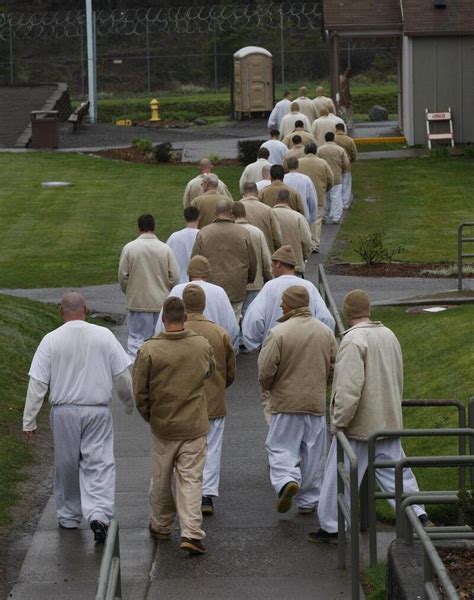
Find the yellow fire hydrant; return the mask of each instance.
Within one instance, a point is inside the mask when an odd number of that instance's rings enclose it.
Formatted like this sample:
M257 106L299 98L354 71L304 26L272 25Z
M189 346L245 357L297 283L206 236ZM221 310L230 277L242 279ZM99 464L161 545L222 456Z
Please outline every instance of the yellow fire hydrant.
M151 122L157 122L161 121L159 114L159 103L157 99L152 99L150 103L151 113L150 123Z

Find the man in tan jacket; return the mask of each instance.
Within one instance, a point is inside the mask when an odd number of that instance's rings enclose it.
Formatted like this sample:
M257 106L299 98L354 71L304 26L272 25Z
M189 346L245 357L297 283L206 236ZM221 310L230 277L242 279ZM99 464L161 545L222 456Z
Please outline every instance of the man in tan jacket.
M203 193L202 187L202 183L205 176L212 173L213 165L208 158L202 158L199 163L200 174L187 183L183 197L183 208L190 206L192 201ZM217 191L219 194L224 195L232 199L232 197L225 183L218 179Z
M270 331L258 359L259 380L264 390L270 393L271 421L266 443L270 467L270 480L279 497L277 507L278 512L287 512L291 507L294 496L300 513L313 512L319 499L320 486L323 478L326 453L326 388L335 360L337 345L333 332L325 325L313 317L309 307L309 295L307 289L301 286L291 286L284 291L281 304L284 315L278 319L279 324Z
M368 461L368 437L376 431L402 429L403 361L400 345L393 332L381 323L370 319L371 309L368 295L363 290L352 290L343 300L343 314L350 327L344 334L336 359L331 404L331 430L333 434L343 430L358 460L358 479L360 484L367 469ZM337 442L334 436L327 460L318 509L320 530L310 533L307 539L312 542L337 542ZM399 438L386 438L376 442L376 460L400 460L405 456ZM377 484L384 491L395 492L395 469L376 469ZM408 494L418 492L418 487L411 469L405 468L404 473L404 492ZM424 525L430 523L423 506L414 506L414 510Z
M235 373L235 356L229 334L223 328L208 320L203 314L206 303L206 296L204 290L196 284L188 284L182 293L187 315L187 320L184 326L186 330L190 330L203 336L209 343L213 352L215 363L215 369L212 375L205 381L205 391L209 422L209 429L207 435L207 456L204 468L201 510L203 514L214 514L213 499L219 495L220 468L223 436L226 412L225 391L234 381Z
M209 281L224 288L233 307L237 321L239 322L243 303L246 295L247 284L254 281L257 268L257 259L251 242L250 235L244 228L234 223L232 215L232 201L222 198L216 205L214 222L200 230L193 249L192 255L201 255L208 259L211 269L211 275Z
M348 166L346 170L342 175L342 200L344 209L348 209L352 202L352 178L351 167L357 156L357 147L353 139L345 133L345 125L342 123L337 123L336 128L335 143L340 146L345 150L349 160Z
M290 194L290 207L294 210L304 215L304 204L302 199L296 190L294 190L283 183L285 172L283 166L279 165L272 165L270 172L272 182L271 185L262 190L259 195L260 200L265 204L272 207L276 204L278 192L283 189L287 190Z
M330 118L328 109L323 106L320 110L320 117L315 120L312 125L311 132L316 140L316 144L318 148L325 143L325 133L330 132L335 133L335 124L334 120Z
M179 266L171 248L157 238L155 234L155 218L149 214L139 216L138 223L139 235L137 239L125 245L120 256L118 275L119 283L122 290L126 295L128 314L128 335L127 350L131 359L135 360L136 353L146 339L152 337L154 333L158 317L164 301L172 287L179 282L180 274Z
M311 230L312 243L311 252L319 252L320 248L321 229L323 216L327 193L334 184L334 177L331 169L328 163L323 159L316 156L317 149L316 144L309 144L305 146L305 156L298 160L298 172L307 175L312 181L316 189L318 201L318 214L315 222L310 226Z
M308 90L305 86L299 87L299 97L295 99L299 106L300 112L304 114L308 119L311 124L316 117L314 105L312 100L308 96Z
M185 308L181 299L170 297L164 302L163 315L165 330L145 343L138 354L133 371L133 388L137 408L144 420L150 424L152 434L150 503L151 507L150 532L159 539L169 539L173 530L177 512L182 536L180 548L192 554L202 554L206 552L202 540L205 536L202 526L201 502L203 469L206 460L208 421L205 387L205 382L214 370L214 357L209 343L202 335L183 329L186 318ZM173 497L171 486L173 471L176 484L176 497Z
M294 143L293 137L297 134L301 138L303 145L305 145L312 142L315 143L315 140L312 134L304 130L303 122L299 120L295 124L295 129L282 140L289 150L293 147Z
M329 112L335 113L335 106L333 101L330 97L326 97L324 93L324 87L319 85L316 89L316 97L312 100L315 111L315 118L319 118L321 108L325 107Z
M296 263L295 270L297 275L303 276L305 269L305 262L310 253L311 245L311 234L308 223L305 217L290 208L289 203L290 198L288 190L279 190L277 198L277 203L272 209L280 225L282 236L282 245L291 245L296 257Z
M338 224L342 217L343 212L342 193L342 176L349 166L349 160L345 151L342 147L337 145L334 141L335 137L335 133L329 132L325 134L326 143L318 148L317 156L326 160L330 167L334 177L334 184L327 193L325 207L323 217L323 222L329 222L333 224Z
M269 250L271 254L281 246L281 232L280 227L270 207L259 200L256 183L248 183L244 185L244 195L240 202L245 206L246 216L249 223L257 227L261 230L265 237Z
M301 138L300 135L293 135L293 143L292 147L288 152L285 157L282 165L286 174L289 170L288 165L288 160L294 158L298 159L304 157L305 153L304 148L305 147Z
M202 184L202 194L193 199L190 205L197 207L199 211L198 228L201 229L207 225L211 224L215 218L215 210L217 203L221 200L229 199L226 196L218 192L219 178L213 174L208 174L203 177Z

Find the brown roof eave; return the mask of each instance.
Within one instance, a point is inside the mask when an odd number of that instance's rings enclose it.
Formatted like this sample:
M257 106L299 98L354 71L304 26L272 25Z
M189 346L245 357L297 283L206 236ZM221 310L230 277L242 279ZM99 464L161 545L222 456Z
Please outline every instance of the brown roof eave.
M359 24L361 23L353 24L336 24L328 26L325 22L324 27L328 32L339 31L373 31L375 36L378 32L393 31L403 31L403 24L401 23L394 24L394 23L381 24L377 24L375 27L374 24Z
M467 36L474 35L474 29L470 30L465 30L461 31L457 30L434 30L430 31L408 30L404 30L403 33L405 36L412 37L420 37L459 36Z

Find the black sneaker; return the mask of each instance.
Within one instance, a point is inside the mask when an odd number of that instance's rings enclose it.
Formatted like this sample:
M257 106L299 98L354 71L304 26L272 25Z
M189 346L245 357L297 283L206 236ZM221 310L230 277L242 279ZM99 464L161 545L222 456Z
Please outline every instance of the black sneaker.
M338 537L338 533L330 533L320 528L317 532L310 532L307 537L307 541L314 543L337 543Z
M106 539L107 534L108 526L102 522L98 520L94 520L90 522L90 527L94 534L94 541L97 543L104 543Z
M290 481L280 490L279 495L279 499L277 503L277 511L280 513L284 513L289 511L292 505L293 499L297 494L299 490L299 486L297 482L293 481Z
M212 515L214 512L212 496L203 496L202 499L201 507L201 511L203 515Z
M201 540L182 537L181 540L180 549L188 551L190 555L199 555L207 553L207 550L203 544Z
M418 516L418 518L420 522L423 526L424 528L428 528L433 527L435 526L433 522L431 521L427 515L428 514L422 514Z

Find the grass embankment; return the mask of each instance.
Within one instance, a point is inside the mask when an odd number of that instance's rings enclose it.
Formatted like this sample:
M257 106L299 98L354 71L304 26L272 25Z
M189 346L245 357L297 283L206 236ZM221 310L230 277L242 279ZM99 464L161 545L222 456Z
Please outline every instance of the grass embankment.
M473 220L472 190L474 185L474 171L472 162L463 158L436 159L432 157L408 160L382 160L366 162L356 162L353 167L353 188L356 199L344 222L330 257L332 262L361 262L360 258L355 252L351 243L357 236L380 230L384 231L384 242L388 248L403 245L404 251L395 258L404 262L427 263L453 262L457 255L457 227L459 223Z
M57 307L0 295L0 526L10 521L7 510L17 501L16 485L24 478L23 468L34 460L34 449L21 438L22 418L28 379L27 375L33 354L40 340L46 333L61 324ZM47 428L46 420L43 416L41 420Z
M405 384L404 397L411 399L458 399L467 405L468 400L474 393L472 366L472 342L474 335L474 305L464 305L439 313L407 313L405 308L379 308L374 311L373 318L380 320L394 331L400 341L404 356ZM404 408L404 427L409 428L427 428L458 427L458 412L453 408L436 409L432 408ZM406 454L410 456L453 455L458 453L457 438L408 438L402 441ZM456 468L420 468L415 471L421 490L454 490L459 489ZM452 505L444 507L433 505L427 508L432 518L444 520L454 513ZM381 502L379 508L381 515L389 519L393 514L385 502Z
M137 216L150 211L157 218L157 234L164 241L174 231L184 226L182 216L182 196L187 182L198 173L196 167L176 165L140 165L76 155L35 154L31 155L3 154L0 158L2 185L0 189L0 220L2 224L2 253L0 265L0 287L15 288L74 286L114 283L117 277L118 258L123 245L135 237ZM242 169L237 167L215 169L238 199L238 178ZM57 189L42 189L41 181L72 181L73 187Z

